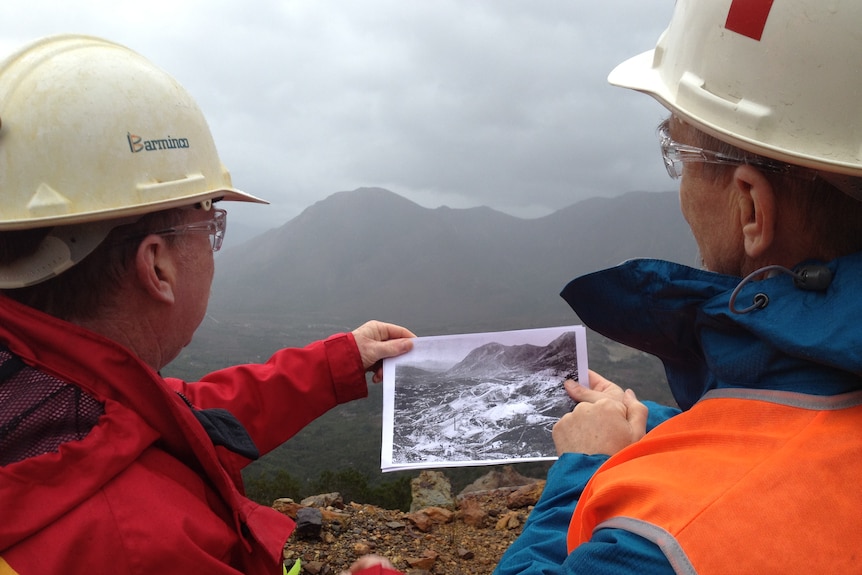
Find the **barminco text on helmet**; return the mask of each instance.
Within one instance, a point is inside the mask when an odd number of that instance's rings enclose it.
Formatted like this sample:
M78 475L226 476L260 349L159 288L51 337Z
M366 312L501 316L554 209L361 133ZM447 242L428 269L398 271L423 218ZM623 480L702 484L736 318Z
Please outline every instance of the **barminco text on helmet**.
M183 148L189 148L190 144L188 138L172 138L169 136L163 139L143 140L143 137L131 133L127 133L127 138L131 152L136 153L143 151L148 151Z

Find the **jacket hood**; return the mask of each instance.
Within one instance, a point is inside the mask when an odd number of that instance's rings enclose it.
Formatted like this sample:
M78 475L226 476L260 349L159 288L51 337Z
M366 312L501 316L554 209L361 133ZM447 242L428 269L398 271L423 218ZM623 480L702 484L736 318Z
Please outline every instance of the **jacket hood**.
M832 281L823 291L799 289L789 274L781 274L759 281L751 281L740 287L733 312L730 308L731 295L743 280L661 260L637 259L572 280L560 293L586 326L616 341L659 357L663 361L673 395L682 409L688 409L712 388L776 389L824 395L848 392L862 387L862 328L855 319L862 310L862 301L857 296L862 288L862 253L823 263L832 272ZM743 313L760 293L768 298L766 306Z

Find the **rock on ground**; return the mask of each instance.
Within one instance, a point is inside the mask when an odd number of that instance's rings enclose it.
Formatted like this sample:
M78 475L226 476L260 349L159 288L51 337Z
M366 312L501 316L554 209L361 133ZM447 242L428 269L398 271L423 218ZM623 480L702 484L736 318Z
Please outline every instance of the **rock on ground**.
M292 536L283 550L286 563L291 566L297 557L302 560L303 572L310 575L337 575L361 555L372 553L387 557L396 568L409 575L487 575L492 572L501 555L521 532L523 524L541 492L544 482L538 482L521 488L509 487L460 494L454 510L440 507L429 507L409 513L383 509L375 506L355 503L321 508L322 528L319 534L311 537ZM278 500L273 507L293 517L304 506L288 500Z

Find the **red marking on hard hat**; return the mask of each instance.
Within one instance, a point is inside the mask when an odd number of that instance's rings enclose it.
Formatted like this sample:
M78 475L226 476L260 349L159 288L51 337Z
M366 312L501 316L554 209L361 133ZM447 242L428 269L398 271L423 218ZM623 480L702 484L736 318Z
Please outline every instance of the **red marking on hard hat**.
M733 0L731 4L725 25L726 29L743 35L759 41L763 33L773 2L773 0Z

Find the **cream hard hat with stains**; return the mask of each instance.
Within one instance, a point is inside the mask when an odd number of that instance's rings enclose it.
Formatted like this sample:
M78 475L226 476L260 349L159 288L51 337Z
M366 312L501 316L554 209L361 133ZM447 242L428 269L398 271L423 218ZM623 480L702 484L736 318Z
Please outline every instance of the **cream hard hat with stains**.
M857 0L678 0L669 26L660 37L656 48L620 64L609 76L609 83L648 93L683 120L716 137L738 147L768 157L826 172L823 177L844 191L862 200L862 191L856 178L862 177L862 98L858 97L862 73L862 3Z
M20 49L0 62L0 232L57 226L37 253L0 270L0 288L22 287L51 277L81 260L99 244L113 227L151 212L221 199L267 203L232 186L229 173L222 165L205 118L190 94L171 76L134 51L103 39L75 34L44 38Z

